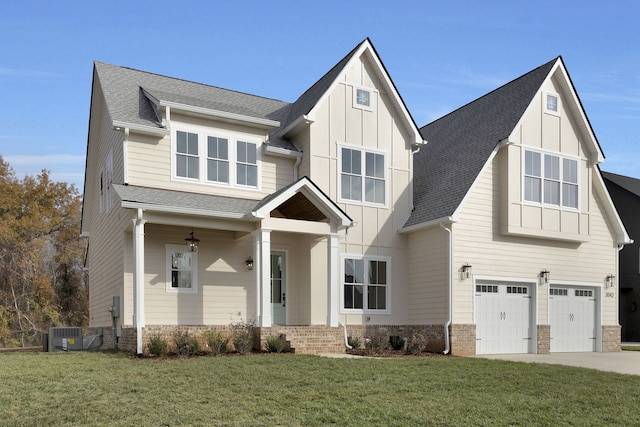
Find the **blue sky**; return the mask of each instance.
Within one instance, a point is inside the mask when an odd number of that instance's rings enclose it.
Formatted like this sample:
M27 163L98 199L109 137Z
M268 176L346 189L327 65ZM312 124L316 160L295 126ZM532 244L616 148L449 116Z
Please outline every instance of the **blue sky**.
M640 27L640 2L560 1L517 2L513 1L332 1L312 2L290 1L119 1L60 1L5 2L0 20L0 155L11 164L19 178L48 169L53 179L73 183L82 193L93 61L96 60L292 102L364 38L370 37L418 125L422 126L550 60L562 55L606 157L602 170L640 178Z

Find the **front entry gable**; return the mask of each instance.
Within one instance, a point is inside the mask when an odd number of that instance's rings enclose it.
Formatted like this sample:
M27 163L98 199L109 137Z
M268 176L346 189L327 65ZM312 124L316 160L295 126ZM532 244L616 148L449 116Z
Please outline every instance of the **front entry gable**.
M261 219L272 218L279 218L328 223L332 223L341 228L353 226L353 220L306 176L263 199L252 211L251 216Z

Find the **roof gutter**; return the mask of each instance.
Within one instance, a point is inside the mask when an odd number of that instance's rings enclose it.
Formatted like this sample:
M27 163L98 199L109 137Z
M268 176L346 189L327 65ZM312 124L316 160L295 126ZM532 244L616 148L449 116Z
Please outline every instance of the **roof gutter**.
M157 135L164 136L169 135L170 131L168 129L159 127L148 126L130 123L125 122L117 120L114 120L112 123L113 128L119 131L121 131L127 128L131 131L131 130L146 134Z
M295 120L283 129L280 133L282 136L286 135L294 129L298 127L299 125L304 124L308 125L314 123L314 119L307 115L301 115Z
M268 128L276 128L282 124L278 121L258 117L254 117L241 114L211 109L209 108L194 106L168 101L162 101L162 99L158 105L172 108L176 110L199 114L213 117L241 122Z

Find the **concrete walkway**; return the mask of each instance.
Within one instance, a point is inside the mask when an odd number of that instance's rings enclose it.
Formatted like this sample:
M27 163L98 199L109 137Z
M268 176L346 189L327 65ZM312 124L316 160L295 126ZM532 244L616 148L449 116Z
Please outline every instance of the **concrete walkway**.
M623 351L619 352L610 352L604 353L594 352L538 354L514 354L492 355L479 355L474 357L490 359L522 362L556 364L588 368L625 374L640 375L640 351Z

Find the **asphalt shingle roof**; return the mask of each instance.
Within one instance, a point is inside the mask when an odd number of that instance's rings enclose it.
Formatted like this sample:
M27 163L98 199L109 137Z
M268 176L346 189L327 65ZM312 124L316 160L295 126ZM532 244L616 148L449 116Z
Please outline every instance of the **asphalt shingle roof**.
M420 129L421 134L428 143L414 156L414 210L405 225L407 227L453 215L497 145L511 134L519 120L555 64L562 58L558 57L549 62L481 97Z
M180 211L191 211L196 210L209 213L214 216L242 218L249 215L261 201L245 199L211 195L135 186L114 184L113 187L116 193L123 202L132 202L154 206L164 209L168 207Z
M640 179L630 177L602 171L602 176L608 181L622 188L640 198Z
M160 127L161 125L151 103L143 93L143 89L156 98L162 100L248 116L253 118L268 119L282 122L286 117L289 111L289 103L281 101L207 85L99 62L95 62L95 68L105 99L106 105L112 120L145 126Z

